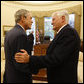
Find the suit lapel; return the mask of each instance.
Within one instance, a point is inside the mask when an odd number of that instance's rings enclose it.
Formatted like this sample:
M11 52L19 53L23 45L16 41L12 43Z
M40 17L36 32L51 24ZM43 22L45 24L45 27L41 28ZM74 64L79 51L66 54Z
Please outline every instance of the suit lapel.
M54 47L56 43L56 42L60 35L58 33L50 44L47 50L47 53L49 53Z

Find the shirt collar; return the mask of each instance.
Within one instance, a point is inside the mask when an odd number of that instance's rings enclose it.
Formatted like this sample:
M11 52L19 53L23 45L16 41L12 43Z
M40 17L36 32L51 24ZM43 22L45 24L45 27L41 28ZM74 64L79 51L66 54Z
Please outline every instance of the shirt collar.
M19 23L16 23L20 26L21 26L21 28L25 31L24 27L22 27Z
M64 25L58 30L57 35L64 27L64 26L68 25L66 24Z

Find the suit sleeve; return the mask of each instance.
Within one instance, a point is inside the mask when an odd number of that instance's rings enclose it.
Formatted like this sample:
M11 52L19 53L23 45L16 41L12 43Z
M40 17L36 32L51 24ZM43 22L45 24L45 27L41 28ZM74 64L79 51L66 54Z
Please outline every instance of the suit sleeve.
M16 53L20 51L20 49L25 49L28 53L27 46L28 48L27 43L27 39L25 35L22 35L18 36L15 42L16 42L15 45L16 43L16 48L15 53L13 53L14 56L15 54ZM22 72L29 72L29 64L27 63L28 64L24 63L26 64L21 63L17 63L14 58L12 59L14 59L13 62L16 69Z
M51 54L47 54L46 56L31 56L30 58L31 70L34 70L34 68L38 68L38 69L50 67L55 67L53 66L57 67L60 66L72 57L73 58L72 56L75 50L76 50L76 46L78 45L76 41L77 41L74 34L72 36L71 34L73 33L69 33L69 35L67 31L65 35L64 33L60 38L58 42L57 40L54 44L54 48L52 50Z

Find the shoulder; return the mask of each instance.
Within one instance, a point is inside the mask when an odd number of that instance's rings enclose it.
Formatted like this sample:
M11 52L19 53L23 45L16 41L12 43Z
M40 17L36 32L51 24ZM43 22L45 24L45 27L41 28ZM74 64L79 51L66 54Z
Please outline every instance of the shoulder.
M63 33L66 35L78 35L78 34L75 28L74 28L69 25L67 25L64 29Z
M70 27L72 26L67 26L64 30L62 34L62 37L64 37L68 39L73 39L77 41L80 41L80 37L78 33L75 28Z
M7 33L6 38L7 38L12 40L18 38L18 37L22 37L22 36L26 37L26 35L25 31L17 26L15 26Z

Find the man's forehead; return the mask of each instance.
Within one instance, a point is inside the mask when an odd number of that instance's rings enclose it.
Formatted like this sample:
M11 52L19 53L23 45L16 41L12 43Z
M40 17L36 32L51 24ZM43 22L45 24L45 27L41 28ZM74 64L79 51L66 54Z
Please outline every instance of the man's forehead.
M52 18L56 18L57 17L57 13L54 13L52 16Z
M52 19L56 18L56 15L54 15L53 17L52 15Z
M51 15L54 16L58 15L57 14L57 12L55 12Z
M29 13L30 16L33 16L31 15L33 14Z
M29 15L27 16L32 17L32 14L30 13L27 14Z

